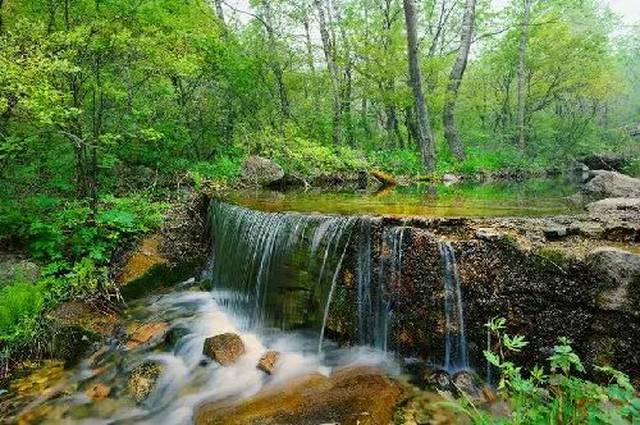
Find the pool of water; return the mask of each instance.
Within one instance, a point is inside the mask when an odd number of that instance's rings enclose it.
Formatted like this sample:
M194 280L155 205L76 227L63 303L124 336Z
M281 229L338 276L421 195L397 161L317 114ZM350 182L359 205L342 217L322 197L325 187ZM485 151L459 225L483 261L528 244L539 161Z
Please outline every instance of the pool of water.
M249 190L236 192L229 196L229 201L253 209L272 212L294 211L307 213L342 214L346 215L355 214L403 216L448 217L474 217L547 216L575 213L581 210L565 198L579 191L577 186L563 179L534 179L521 182L479 183L468 183L449 186L422 184L406 187L397 186L376 192L310 190L293 190L285 192L279 192L267 190Z

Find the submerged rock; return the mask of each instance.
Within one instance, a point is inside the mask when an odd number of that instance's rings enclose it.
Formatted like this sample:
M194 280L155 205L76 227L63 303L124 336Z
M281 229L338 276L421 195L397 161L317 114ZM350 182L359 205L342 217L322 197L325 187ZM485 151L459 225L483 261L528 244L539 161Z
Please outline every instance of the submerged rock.
M257 368L262 371L270 375L272 374L275 368L277 363L280 356L280 353L276 351L267 351L261 358L258 363Z
M231 333L226 333L207 338L204 343L203 350L203 354L224 366L230 365L236 362L245 352L245 346L241 339L237 334Z
M629 198L640 197L640 180L626 175L611 171L602 171L584 186L583 191L588 198L592 199L617 198Z
M398 405L404 398L404 393L398 384L385 376L379 370L369 367L354 367L339 371L329 377L316 374L302 377L294 381L267 388L248 400L234 403L216 402L203 405L195 414L195 424L201 425L226 424L224 425L278 424L315 425L325 423L338 423L342 425L373 425L393 423L394 413Z
M126 345L128 349L133 349L143 345L151 345L160 343L165 337L169 325L165 322L161 322L143 323L135 322L130 324L127 329L129 337Z
M282 168L278 164L271 160L257 156L251 156L245 160L241 168L241 178L247 182L261 186L267 186L281 180L285 174Z
M97 383L89 388L84 392L87 397L93 401L100 400L104 399L104 398L108 397L111 392L111 388L103 383Z
M130 372L127 385L129 393L138 404L144 401L153 390L162 371L162 368L160 364L155 362L145 362L135 367L131 372Z

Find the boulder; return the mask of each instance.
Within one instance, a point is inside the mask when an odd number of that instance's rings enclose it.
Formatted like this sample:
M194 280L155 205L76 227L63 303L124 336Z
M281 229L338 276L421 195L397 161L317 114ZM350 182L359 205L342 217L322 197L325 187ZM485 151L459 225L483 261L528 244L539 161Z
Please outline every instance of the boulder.
M282 168L273 161L268 159L257 156L251 156L246 159L241 168L241 178L246 182L261 186L267 186L281 180L285 174Z
M2 255L0 258L0 288L5 284L13 281L34 282L40 278L41 274L39 266L32 262L9 255Z
M599 201L593 202L587 205L586 208L590 213L599 214L603 213L622 212L635 212L640 213L640 198L608 198Z
M594 154L586 156L579 159L579 161L590 169L613 171L622 171L628 164L628 160L624 157L620 155L610 154Z
M615 172L605 171L596 176L584 186L583 191L586 196L591 199L596 200L607 198L636 198L640 197L640 180L626 175Z
M375 425L392 423L397 406L406 398L404 392L398 384L387 377L377 369L369 367L355 367L341 370L328 377L317 374L309 375L284 383L269 387L248 400L206 403L197 410L195 416L195 425L223 424L230 425L263 424L281 424L314 425L325 423L338 423L344 425Z
M432 371L428 378L427 382L431 387L440 392L450 392L453 388L450 374L445 370L437 369L439 370Z
M485 386L480 378L475 374L466 370L455 372L451 378L452 384L459 396L465 395L464 396L476 404L479 403L484 403L495 400L495 395L487 388Z
M460 176L452 174L444 174L442 178L443 183L447 186L451 185L456 184L462 181L462 179Z
M207 338L204 343L203 350L203 354L215 361L224 366L230 365L236 362L245 352L245 346L241 339L237 334L231 333L226 333Z
M625 251L621 249L609 247L602 247L591 252L586 259L594 275L599 282L601 290L597 298L598 305L601 309L609 311L616 311L636 316L640 316L640 255Z
M156 362L145 362L135 367L131 372L130 372L127 385L129 393L137 403L143 402L153 390L162 371L162 368L160 364Z
M556 240L562 239L568 235L568 231L566 227L562 226L550 226L544 229L543 228L543 233L546 239L551 241Z
M276 351L267 351L261 358L258 363L257 368L262 371L269 375L271 375L273 372L280 356L280 353Z
M495 229L491 228L478 228L475 232L475 237L482 240L491 241L497 241L503 238L505 236L501 232Z

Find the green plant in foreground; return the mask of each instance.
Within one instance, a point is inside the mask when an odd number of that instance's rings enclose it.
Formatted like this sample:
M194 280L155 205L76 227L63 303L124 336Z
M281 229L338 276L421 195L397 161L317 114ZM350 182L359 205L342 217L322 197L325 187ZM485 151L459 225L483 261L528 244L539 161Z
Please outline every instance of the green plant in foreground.
M548 373L543 366L536 366L526 371L509 360L509 354L522 351L528 344L524 337L519 335L510 335L506 333L506 320L502 318L494 318L485 325L497 344L483 352L488 362L499 370L498 395L508 403L510 414L505 417L492 417L488 412L478 409L465 399L450 406L468 415L474 423L483 424L497 423L504 424L635 424L640 423L640 400L627 375L610 367L595 367L595 371L609 378L608 383L603 386L578 376L586 370L578 355L574 352L569 339L561 337L553 349L553 354L548 358L549 366Z

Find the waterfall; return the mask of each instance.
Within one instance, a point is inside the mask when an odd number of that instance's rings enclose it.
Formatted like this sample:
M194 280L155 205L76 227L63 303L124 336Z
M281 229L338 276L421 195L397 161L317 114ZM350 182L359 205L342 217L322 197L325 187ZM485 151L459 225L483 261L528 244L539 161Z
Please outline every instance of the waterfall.
M455 252L450 242L442 241L439 245L441 257L443 265L444 281L444 290L445 298L444 302L445 324L445 349L443 367L449 371L460 369L469 369L469 364L464 323L464 314L460 279L456 262Z
M348 217L259 212L213 200L210 209L211 232L214 243L212 279L219 295L224 297L218 301L245 317L244 328L269 327L286 328L291 318L299 326L311 320L324 329L325 315L313 308L314 300L328 308L344 255L356 218ZM287 318L283 315L289 313L292 317Z

